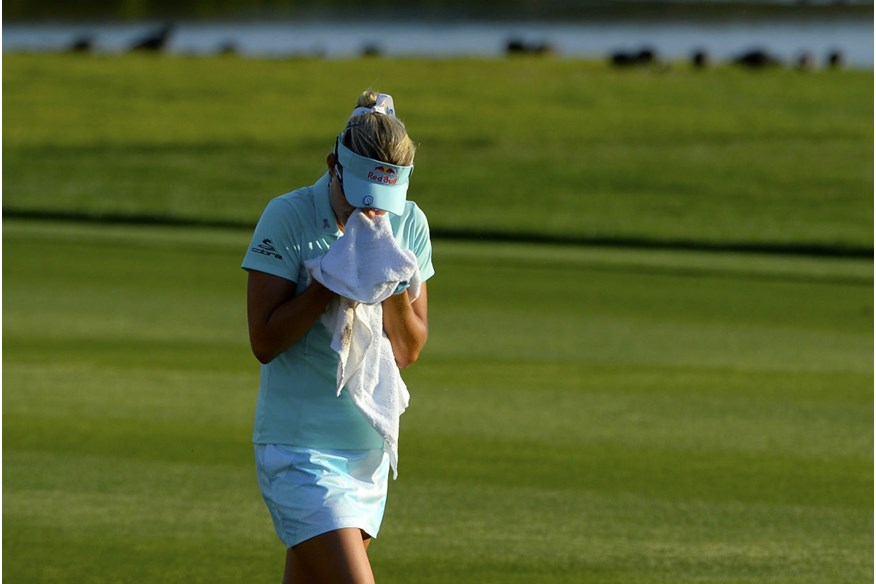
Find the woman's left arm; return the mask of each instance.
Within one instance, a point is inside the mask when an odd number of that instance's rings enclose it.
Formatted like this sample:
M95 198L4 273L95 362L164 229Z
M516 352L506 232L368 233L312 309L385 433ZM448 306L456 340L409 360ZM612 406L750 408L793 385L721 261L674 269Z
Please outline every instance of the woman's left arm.
M419 296L412 304L407 290L399 294L394 295L382 302L383 310L383 321L384 329L390 341L395 359L399 368L404 368L414 363L426 341L428 333L427 318L427 285L424 281L421 285Z

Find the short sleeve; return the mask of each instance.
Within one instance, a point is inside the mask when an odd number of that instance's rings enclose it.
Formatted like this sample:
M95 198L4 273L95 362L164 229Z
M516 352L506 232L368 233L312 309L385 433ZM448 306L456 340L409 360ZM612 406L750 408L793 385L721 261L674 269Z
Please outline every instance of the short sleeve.
M254 231L253 237L242 263L243 269L259 271L283 278L293 282L297 280L301 264L300 247L296 240L301 231L298 227L298 218L293 208L280 198L275 198L267 205Z
M408 234L408 241L409 249L414 252L417 257L421 279L425 281L432 277L435 273L432 261L432 249L429 226L426 216L420 208L414 205L413 208L411 227Z

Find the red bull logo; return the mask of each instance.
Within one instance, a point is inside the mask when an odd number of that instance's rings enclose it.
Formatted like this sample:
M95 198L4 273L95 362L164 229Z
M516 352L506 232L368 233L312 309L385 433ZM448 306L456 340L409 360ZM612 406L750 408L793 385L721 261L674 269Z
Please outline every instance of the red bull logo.
M382 166L376 166L373 170L368 172L367 178L383 184L394 185L398 182L398 177L396 171L392 167L380 165Z

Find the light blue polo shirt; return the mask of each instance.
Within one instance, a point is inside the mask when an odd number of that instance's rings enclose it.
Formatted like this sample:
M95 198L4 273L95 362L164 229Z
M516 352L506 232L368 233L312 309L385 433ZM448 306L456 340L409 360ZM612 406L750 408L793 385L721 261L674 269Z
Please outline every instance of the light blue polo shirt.
M253 441L259 444L283 444L316 448L357 449L383 448L383 440L357 409L346 391L336 396L337 354L330 348L331 334L318 320L301 339L269 363L261 367L260 388L257 400ZM331 244L341 236L329 199L329 176L327 172L315 184L280 196L270 201L257 224L252 241L242 263L243 269L261 271L296 283L296 296L307 287L306 260L324 255ZM422 281L434 275L429 228L425 215L413 201L407 201L402 216L389 215L392 230L401 247L412 251L417 255Z

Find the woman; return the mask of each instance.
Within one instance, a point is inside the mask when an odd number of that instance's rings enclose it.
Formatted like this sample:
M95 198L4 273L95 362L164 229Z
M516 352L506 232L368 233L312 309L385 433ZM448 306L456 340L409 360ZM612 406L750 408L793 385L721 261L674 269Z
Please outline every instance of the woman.
M279 536L287 548L284 582L374 582L367 551L371 539L377 536L385 505L389 466L383 438L353 404L347 392L336 393L338 354L330 347L332 336L320 318L336 294L309 276L305 262L323 256L344 231L350 215L359 209L371 220L387 214L395 242L415 254L422 284L414 301L403 285L382 303L383 327L399 369L415 363L427 337L427 279L433 275L428 225L424 213L405 196L416 150L388 95L367 91L358 98L357 105L326 159L327 171L316 183L273 199L265 208L242 266L248 271L248 323L252 350L262 365L255 420L254 439L259 484Z

